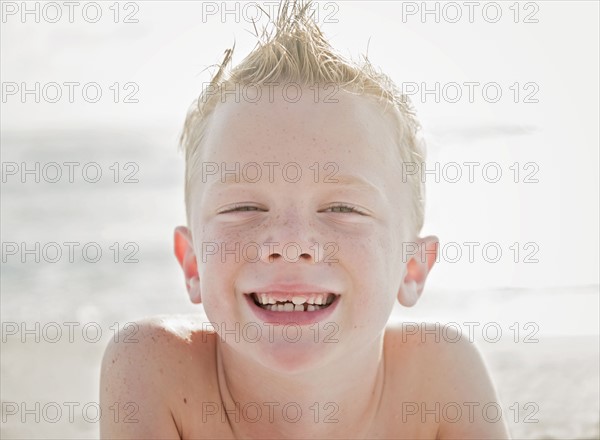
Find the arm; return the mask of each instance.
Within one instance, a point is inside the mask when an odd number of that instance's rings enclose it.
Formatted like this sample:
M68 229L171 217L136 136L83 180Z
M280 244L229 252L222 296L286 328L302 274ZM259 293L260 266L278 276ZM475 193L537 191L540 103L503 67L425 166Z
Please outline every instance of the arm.
M100 405L102 412L100 423L100 438L105 439L157 439L181 439L169 406L164 372L170 371L166 363L170 355L168 347L169 336L167 332L151 322L140 322L133 342L124 342L123 334L118 338L119 342L111 341L106 350L102 362L100 384Z

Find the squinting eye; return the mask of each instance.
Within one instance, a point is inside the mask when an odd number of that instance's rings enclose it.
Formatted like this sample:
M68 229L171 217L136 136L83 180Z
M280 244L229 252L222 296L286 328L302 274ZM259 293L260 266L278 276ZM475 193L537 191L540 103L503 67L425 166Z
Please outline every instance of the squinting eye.
M237 205L239 206L235 206L232 208L221 212L221 214L226 213L233 212L252 211L259 210L259 208L255 206Z
M355 213L363 215L365 214L361 211L353 207L346 205L337 205L329 208L328 209L333 211L331 212L346 213Z

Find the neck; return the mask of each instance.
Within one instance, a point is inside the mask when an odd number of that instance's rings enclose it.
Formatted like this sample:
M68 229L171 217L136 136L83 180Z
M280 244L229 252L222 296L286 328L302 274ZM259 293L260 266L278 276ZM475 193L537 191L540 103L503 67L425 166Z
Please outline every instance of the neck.
M279 438L346 438L365 435L372 423L382 396L384 378L383 333L376 338L375 343L366 344L366 348L340 357L325 366L293 374L271 370L240 353L217 337L217 352L218 384L223 403L222 411L227 410L222 419L228 419L236 438L253 436Z

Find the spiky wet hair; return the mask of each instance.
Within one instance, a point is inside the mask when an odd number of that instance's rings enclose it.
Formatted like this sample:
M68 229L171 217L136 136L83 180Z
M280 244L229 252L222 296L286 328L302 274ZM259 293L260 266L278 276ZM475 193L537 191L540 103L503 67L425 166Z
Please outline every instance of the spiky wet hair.
M254 29L258 42L252 52L236 66L230 69L234 47L225 51L225 56L213 78L193 104L188 112L180 139L180 146L185 156L185 200L188 223L190 227L190 200L191 178L199 162L201 147L211 115L221 99L221 90L230 90L237 84L244 86L286 82L309 85L320 84L334 84L342 90L375 98L385 112L391 109L400 158L404 162L422 163L425 158L425 148L418 136L420 126L409 98L403 94L388 76L374 68L365 54L360 62L345 59L332 48L315 21L312 0L282 0L276 17L269 17L269 22L259 34L255 24ZM422 227L424 219L424 185L417 174L406 176L412 188L413 210L413 222L417 235Z

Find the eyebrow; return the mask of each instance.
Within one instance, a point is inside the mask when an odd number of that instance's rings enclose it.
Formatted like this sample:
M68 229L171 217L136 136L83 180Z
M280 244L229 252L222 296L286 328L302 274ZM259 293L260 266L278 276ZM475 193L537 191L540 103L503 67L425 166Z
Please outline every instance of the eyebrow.
M354 187L360 190L373 191L378 193L380 192L379 188L368 180L358 176L354 175L335 175L331 177L330 183L347 186Z
M354 175L343 174L339 175L327 173L321 170L317 180L332 186L346 186L361 191L380 193L380 189L367 179ZM229 173L231 174L226 174L224 178L222 176L215 181L208 184L208 189L232 186L236 184L239 185L249 185L260 184L265 177L262 177L256 181L250 181L246 180L239 174ZM311 173L311 181L314 182L315 175ZM268 182L268 177L265 178Z

